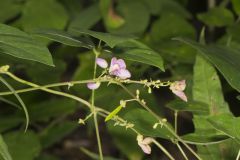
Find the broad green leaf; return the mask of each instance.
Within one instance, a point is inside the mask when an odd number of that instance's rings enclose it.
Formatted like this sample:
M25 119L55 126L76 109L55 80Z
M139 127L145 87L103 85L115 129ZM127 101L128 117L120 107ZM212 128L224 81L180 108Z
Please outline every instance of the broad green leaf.
M124 24L123 24L119 27L115 29L109 29L109 33L110 32L121 34L142 34L146 29L148 25L150 18L150 13L145 5L145 4L138 0L130 0L132 1L126 0L122 0L117 2L116 13L121 16L122 20L122 22L121 22L122 24L124 19Z
M240 118L238 117L233 117L232 115L226 114L221 114L223 115L219 115L211 117L208 120L211 125L217 130L220 131L234 140L238 143L240 144Z
M87 42L87 40L82 37L81 38L77 38L72 35L71 34L60 30L52 29L38 29L40 30L35 30L33 34L37 36L39 36L44 37L57 42L70 46L77 47L82 47L90 49L94 48L94 47L91 43Z
M26 2L20 21L23 28L27 31L32 31L33 29L40 28L48 28L63 29L66 25L68 20L68 16L63 6L56 0L40 0L42 1L36 0L31 0Z
M27 73L30 78L31 76L31 81L37 84L48 84L57 82L61 81L62 76L65 71L67 66L65 61L61 59L56 59L55 57L54 62L54 63L56 67L49 67L44 65L44 66L38 63L31 63L28 65L26 65L26 73Z
M178 111L189 111L194 113L195 114L208 114L209 112L207 104L201 102L193 101L188 101L187 103L181 100L176 100L172 101L165 106L173 110Z
M179 15L181 17L187 18L191 18L192 15L182 6L178 3L180 1L178 0L177 2L173 0L150 0L152 1L147 0L143 0L146 4L147 7L153 15L159 15L172 14Z
M231 38L231 44L230 42L231 48L233 43L232 41L237 40L235 41L240 42L240 36L239 38L240 32L240 23L238 23L240 22L236 23L228 27L227 30L228 36L232 37ZM239 46L239 44L236 45Z
M162 126L160 124L155 130L153 127L155 123L158 123L158 120L154 117L148 112L142 109L135 109L128 112L124 115L124 118L130 123L134 124L134 128L138 131L143 135L145 136L156 137L160 137L166 139L170 139L175 137L164 127L160 127ZM166 121L166 125L169 125L170 129L171 128L169 124Z
M197 55L196 60L194 67L193 86L192 90L193 96L193 100L199 101L208 104L207 108L209 111L209 115L194 115L193 122L194 122L195 134L196 135L195 140L199 140L198 139L211 142L216 142L221 141L225 138L223 133L219 131L214 129L207 120L210 117L224 113L230 113L228 106L224 99L222 90L220 80L214 67L200 55ZM201 157L205 157L207 155L211 157L216 160L218 159L220 155L215 153L220 153L221 149L221 143L215 147L209 146L198 146L198 151ZM209 150L212 151L210 155L205 152Z
M68 30L71 30L72 28L83 29L89 29L93 26L99 21L100 21L101 17L101 16L98 4L93 4L93 5L85 9L78 14L70 23Z
M172 14L168 14L161 17L156 21L153 24L151 28L150 35L150 40L154 43L158 44L158 45L167 41L171 40L171 38L179 36L183 36L185 37L194 38L195 36L195 31L194 27L183 18L177 15Z
M235 11L239 16L240 14L240 1L238 0L231 0L233 5L233 7Z
M240 78L240 72L239 67L240 69L240 62L239 64L240 58L240 51L235 49L233 49L226 47L218 45L203 45L198 43L191 40L186 39L182 38L177 38L175 39L191 46L197 50L206 58L213 64L217 67L217 68L223 75L231 86L235 89L240 92L240 82L239 84Z
M0 101L1 101L5 103L15 107L19 109L21 108L19 105L1 96L0 97Z
M29 114L31 118L31 121L47 121L51 118L57 117L70 114L76 111L77 107L76 102L72 100L66 99L53 99L51 100L43 101L40 103L32 104L30 108L29 106Z
M12 160L12 158L8 150L8 147L4 141L4 140L1 134L0 136L0 158L3 158L3 160Z
M123 42L131 40L136 38L136 37L124 35L113 34L109 33L98 32L89 30L83 30L75 28L73 28L72 31L73 32L80 34L87 35L91 36L100 40L104 42L109 46L112 48L118 44L123 43Z
M51 54L47 48L32 38L31 36L24 32L20 31L20 30L13 27L8 26L4 24L0 24L0 53L3 54L7 54L20 58L39 62L47 65L54 66L52 59Z
M115 50L114 48L114 53L120 53L115 55L118 56L124 59L134 61L139 62L157 67L163 71L164 71L163 59L162 58L159 53L158 53L144 44L140 42L135 40L131 40L120 44L116 46Z
M12 128L16 127L25 121L25 119L21 117L14 115L9 116L9 115L7 116L1 116L0 121L0 133L2 133Z
M194 72L193 83L194 83L193 88L193 98L194 100L202 102L208 105L209 115L215 115L217 114L229 112L227 103L225 102L222 91L220 80L214 67L204 59L200 56L197 56L194 68Z
M0 11L0 22L4 22L15 17L16 16L20 13L22 6L22 5L13 0L1 0Z
M105 119L105 123L106 122L110 120L120 112L123 107L121 105L119 106L112 111Z
M226 26L233 24L234 20L234 17L231 11L225 8L221 7L211 8L208 12L206 12L199 14L198 13L198 18L206 24L210 26L215 26L219 27Z
M32 160L36 158L39 154L41 149L41 146L39 140L37 136L34 132L30 131L25 132L27 133L19 132L12 132L5 135L4 136L5 141L8 146L9 150L10 153L13 159L14 160Z
M83 147L80 148L80 149L83 153L87 155L93 160L99 160L99 155L90 151ZM121 160L119 159L118 159L110 157L104 157L104 160Z
M231 160L236 158L239 150L239 144L238 144L234 141L230 139L229 139L220 144L216 144L206 145L198 146L198 154L200 154L202 159L207 160L209 159L214 160Z
M40 133L39 137L43 148L47 148L58 142L66 136L74 131L78 126L79 125L75 122L71 122L67 121L66 122L62 122L57 125L49 127L48 127Z

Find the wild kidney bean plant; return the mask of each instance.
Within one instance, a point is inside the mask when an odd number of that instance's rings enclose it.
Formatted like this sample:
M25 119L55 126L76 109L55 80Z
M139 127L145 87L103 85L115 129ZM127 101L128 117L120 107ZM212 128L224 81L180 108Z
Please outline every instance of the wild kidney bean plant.
M46 13L50 13L48 25L56 25L52 22L51 15L58 22L56 26L49 26L54 29L48 29L35 19L41 19L45 13L45 7L41 8L40 1L34 0L27 2L26 9L20 14L23 18L12 25L0 24L0 83L0 102L16 108L3 109L0 114L0 160L11 160L56 159L51 154L49 148L77 128L86 127L83 134L87 134L89 130L94 129L97 144L98 154L91 152L72 140L64 145L77 148L94 159L115 159L107 156L104 150L113 146L119 149L124 156L131 160L141 160L144 156L153 159L165 158L170 160L179 159L191 160L195 159L199 160L240 159L240 120L235 111L231 111L237 108L232 104L239 100L240 84L239 18L235 21L233 14L227 7L230 1L226 0L216 5L215 1L208 0L209 11L197 15L197 19L209 27L201 29L198 39L195 35L195 29L186 21L194 17L174 0L148 1L122 0L116 3L124 17L118 15L111 1L89 2L93 4L79 15L83 20L71 22L67 31L62 30L68 22L63 8L53 0L45 0L41 1L47 9ZM105 32L88 30L102 18ZM225 27L226 33L217 42L213 42L216 27L222 33L221 27ZM231 0L237 18L240 14L240 3L236 0ZM150 23L150 15L161 17ZM63 59L71 62L70 69L66 67ZM69 52L85 52L76 56ZM77 110L76 106L80 106L80 114L75 115ZM74 60L77 56L80 60L80 65ZM183 118L188 119L191 123L187 125ZM51 42L57 42L56 45L47 45ZM229 104L225 99L234 99ZM138 38L137 33L145 33ZM170 115L162 113L165 109ZM71 70L77 70L72 76ZM226 97L226 93L230 93L230 98ZM72 3L68 8L75 8ZM56 76L61 81L54 81ZM31 93L37 91L45 94ZM1 3L7 6L10 2ZM34 18L27 19L30 14ZM188 1L182 0L181 5ZM39 18L37 12L42 12ZM72 124L68 119L74 119ZM101 17L99 11L99 3L101 11ZM35 7L41 9L35 11ZM146 31L149 25L150 31ZM164 65L162 56L166 62ZM157 96L157 102L153 96Z

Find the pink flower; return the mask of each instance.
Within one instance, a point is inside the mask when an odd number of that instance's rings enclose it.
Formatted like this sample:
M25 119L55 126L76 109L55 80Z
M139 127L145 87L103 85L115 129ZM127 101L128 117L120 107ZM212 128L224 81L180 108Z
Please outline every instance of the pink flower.
M114 56L111 60L111 62L109 70L110 75L114 75L120 78L121 79L126 79L131 77L131 73L126 69L126 65L124 60L122 59L118 59L115 57Z
M184 101L187 102L187 98L184 92L183 91L185 90L186 86L185 80L180 80L182 81L177 81L173 82L170 86L170 90L172 90L172 92Z
M152 138L148 137L147 136L144 140L142 135L138 135L137 137L138 145L140 146L144 153L149 154L151 154L151 149L150 145L152 142Z
M97 65L101 67L101 68L105 68L104 69L108 67L108 64L106 60L102 58L97 58L96 61Z
M87 86L89 89L94 90L99 88L100 86L100 82L95 82L97 83L92 82L90 83L88 83Z

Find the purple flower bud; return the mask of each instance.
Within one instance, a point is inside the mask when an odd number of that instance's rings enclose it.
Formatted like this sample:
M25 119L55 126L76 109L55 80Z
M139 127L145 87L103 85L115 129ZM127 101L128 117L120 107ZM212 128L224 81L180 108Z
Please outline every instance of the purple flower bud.
M106 60L102 58L97 58L96 61L97 65L101 67L102 68L107 68L108 66L108 64Z
M126 69L126 65L124 60L122 59L118 59L115 57L113 57L111 61L110 67L109 70L110 75L114 75L120 78L121 79L126 79L131 77L131 73Z
M92 90L98 89L99 88L101 83L99 82L93 83L95 82L91 82L87 84L87 87Z

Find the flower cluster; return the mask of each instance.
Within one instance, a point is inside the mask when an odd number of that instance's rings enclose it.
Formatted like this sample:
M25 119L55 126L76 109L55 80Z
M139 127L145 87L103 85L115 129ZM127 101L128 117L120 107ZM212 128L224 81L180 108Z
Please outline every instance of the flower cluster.
M115 57L114 56L111 60L110 66L108 70L108 64L106 60L101 58L97 58L96 60L96 64L100 67L107 70L109 74L109 75L118 77L119 78L123 80L127 79L131 77L131 73L126 69L126 64L124 60L122 59L118 59ZM92 90L96 89L100 87L100 82L95 82L97 83L92 82L87 84L87 87Z

